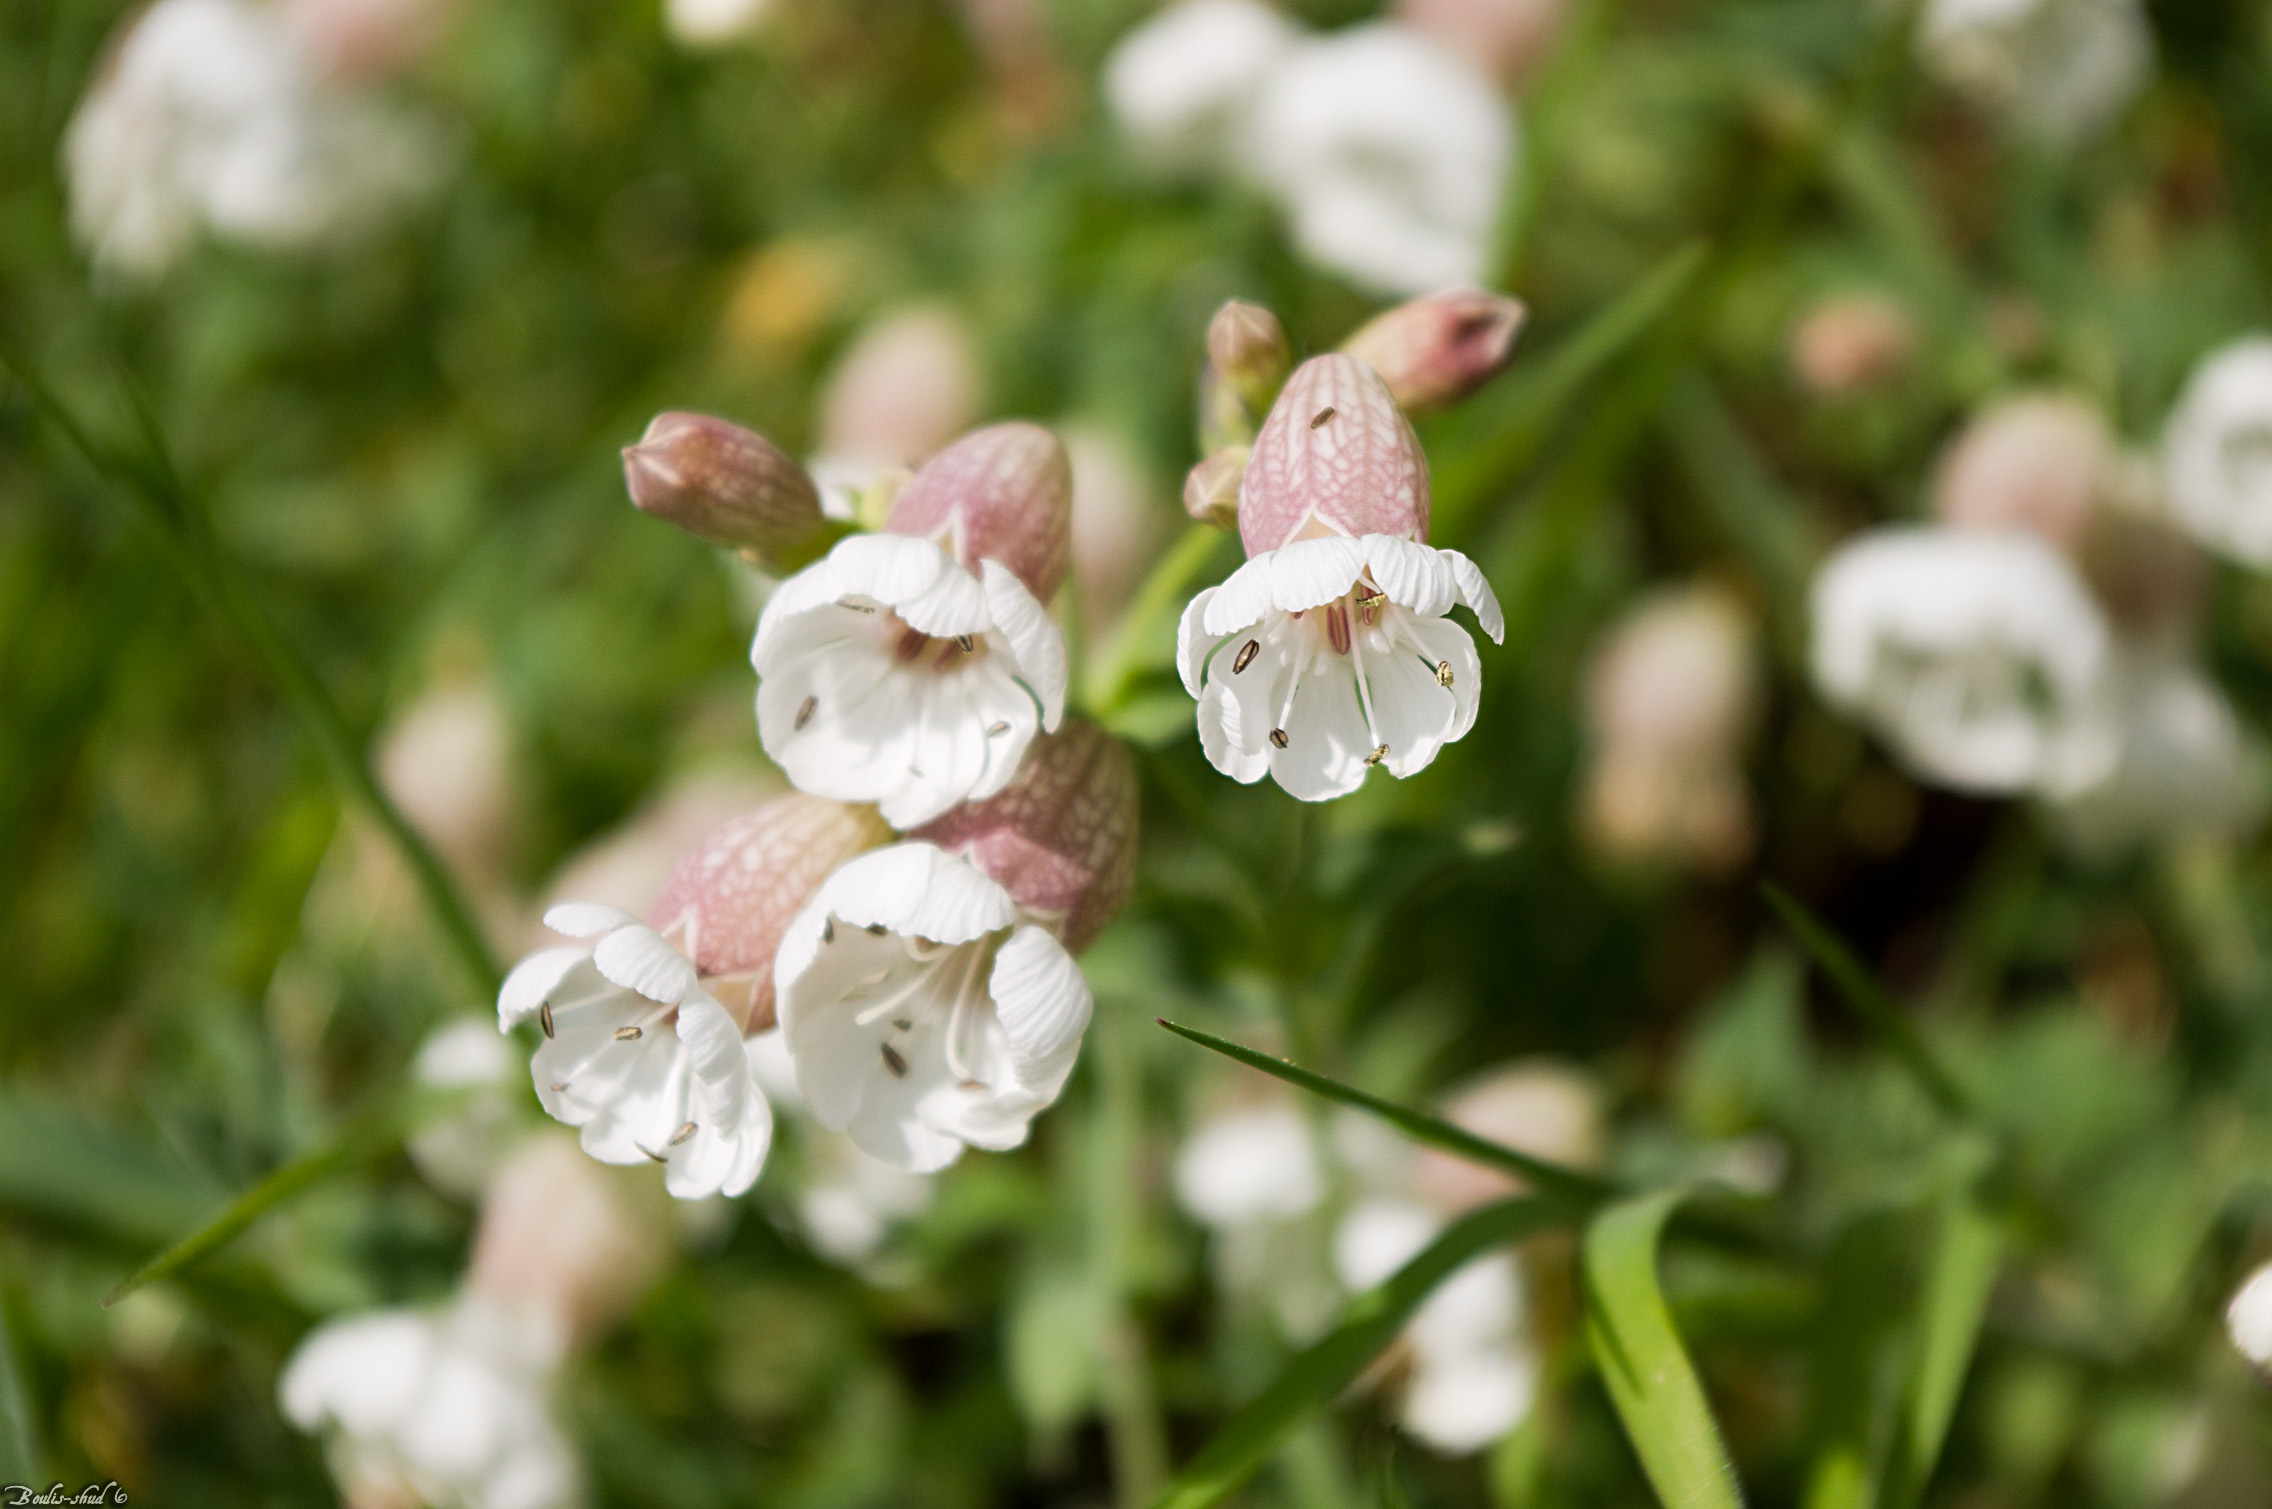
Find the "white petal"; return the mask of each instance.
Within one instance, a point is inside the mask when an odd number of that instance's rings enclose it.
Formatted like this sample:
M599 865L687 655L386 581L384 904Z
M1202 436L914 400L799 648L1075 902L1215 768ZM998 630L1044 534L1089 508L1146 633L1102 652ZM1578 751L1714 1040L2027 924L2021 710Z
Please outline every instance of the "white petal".
M1399 625L1401 633L1415 641L1423 659L1434 667L1430 676L1440 675L1441 668L1448 666L1452 677L1453 716L1442 737L1442 742L1455 742L1472 729L1478 709L1481 683L1480 660L1471 637L1462 626L1447 619L1405 620Z
M767 600L760 616L751 651L752 662L763 673L766 649L784 625L813 609L834 603L846 594L840 585L832 560L825 557L781 582Z
M991 559L981 563L986 604L1017 665L1017 673L1041 703L1043 728L1054 732L1062 718L1068 678L1066 655L1061 632L1016 574Z
M1207 686L1197 708L1197 725L1204 753L1212 765L1220 772L1246 785L1259 781L1269 770L1269 750L1261 744L1267 732L1251 734L1238 698L1219 681Z
M861 855L833 873L815 901L851 926L881 925L893 932L946 944L969 942L1013 923L1016 907L1008 892L969 863L922 842L905 842Z
M1394 603L1421 617L1435 617L1449 611L1455 602L1457 590L1447 553L1422 544L1390 535L1373 534L1363 537L1368 572L1376 586Z
M986 593L978 579L954 562L948 562L927 590L895 605L902 620L917 630L940 637L982 633L990 626Z
M896 608L930 591L942 573L959 569L938 545L916 537L887 533L849 535L832 550L829 557L838 594L863 596Z
M1218 589L1210 588L1200 591L1190 602L1178 621L1177 664L1184 687L1195 700L1201 693L1203 672L1208 658L1227 636L1205 632L1203 625L1208 606Z
M1538 1361L1526 1347L1511 1344L1476 1350L1444 1362L1424 1362L1416 1367L1408 1385L1403 1410L1403 1424L1416 1438L1441 1451L1458 1455L1478 1451L1508 1434L1529 1415L1537 1391Z
M1036 1065L1054 1065L1059 1058L1076 1051L1089 1022L1092 1006L1091 994L1081 971L1059 940L1037 926L1020 926L997 952L990 987L998 1019L1018 1055Z
M595 937L616 928L637 923L638 919L623 910L605 904L572 901L558 904L545 911L543 922L548 929L564 936L579 938Z
M594 966L610 981L660 1004L676 1004L695 988L697 976L693 964L674 947L641 923L614 929L599 941L592 954Z
M293 1354L279 1381L279 1401L285 1416L302 1429L312 1431L332 1419L352 1434L370 1436L392 1427L414 1408L437 1348L433 1325L427 1318L406 1310L390 1310L325 1324L310 1334Z
M1271 583L1272 558L1277 552L1266 552L1249 559L1212 593L1202 616L1202 626L1208 634L1228 635L1250 627L1261 620L1272 606Z
M1285 724L1286 748L1271 750L1270 770L1277 783L1291 795L1306 801L1325 801L1355 791L1364 781L1372 742L1359 703L1353 673L1344 657L1320 650L1302 682Z
M1296 541L1270 553L1269 571L1272 605L1284 612L1296 612L1319 606L1347 593L1365 568L1366 552L1362 542L1346 536L1328 536Z
M500 1031L506 1030L538 1012L546 999L577 965L591 959L592 950L587 947L568 945L539 950L522 960L507 977L499 993L498 1014Z
M667 1159L666 1187L674 1197L696 1200L714 1195L737 1196L749 1190L761 1172L770 1147L774 1123L770 1104L758 1083L739 1030L724 1009L705 996L682 1005L675 1023L678 1038L691 1060L692 1081L688 1119L696 1130L679 1142L679 1128L669 1129L658 1144Z
M1324 1197L1316 1147L1307 1122L1293 1106L1279 1105L1233 1112L1206 1120L1180 1150L1174 1166L1174 1185L1179 1203L1196 1218L1212 1226L1225 1227L1261 1219L1286 1219L1306 1213Z
M1367 680L1378 737L1389 748L1382 764L1400 779L1427 767L1451 736L1461 710L1454 689L1440 685L1432 663L1425 665L1411 649L1400 646L1390 650L1391 635L1369 632L1364 646ZM1466 634L1455 625L1444 625L1464 642ZM1377 643L1381 653L1371 652Z
M1459 600L1475 613L1479 625L1495 644L1503 643L1504 619L1496 595L1479 567L1462 553L1452 550L1438 552L1451 569Z

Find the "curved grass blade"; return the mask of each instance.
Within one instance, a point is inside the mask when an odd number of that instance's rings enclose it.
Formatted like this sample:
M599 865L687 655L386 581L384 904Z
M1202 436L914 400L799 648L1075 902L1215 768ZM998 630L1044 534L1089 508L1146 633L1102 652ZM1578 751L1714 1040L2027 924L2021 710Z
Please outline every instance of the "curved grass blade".
M1982 1202L1976 1181L1967 1179L1943 1198L1933 1249L1920 1300L1919 1329L1912 1369L1903 1395L1900 1420L1879 1503L1882 1509L1913 1509L1922 1496L1943 1445L1975 1348L2003 1251L2004 1226Z
M1438 1284L1479 1253L1568 1222L1573 1218L1568 1203L1525 1195L1490 1205L1461 1218L1388 1280L1354 1299L1337 1327L1294 1358L1262 1393L1239 1410L1175 1478L1157 1501L1154 1509L1206 1509L1235 1490L1302 1424L1330 1404L1390 1344L1419 1305Z
M1606 1181L1479 1137L1445 1121L1350 1087L1284 1060L1180 1024L1158 1018L1158 1025L1188 1040L1327 1099L1378 1116L1416 1140L1468 1160L1490 1166L1522 1178L1548 1197L1589 1206L1610 1197L1615 1189Z
M1688 1192L1679 1188L1621 1202L1600 1213L1588 1227L1581 1250L1587 1339L1626 1432L1665 1509L1741 1509L1743 1501L1730 1458L1673 1324L1656 1275L1658 1240L1665 1222Z
M35 1410L21 1365L21 1352L6 1296L0 1293L0 1480L13 1485L46 1482L46 1468Z
M1937 1106L1952 1117L1967 1118L1974 1112L1971 1099L1940 1063L1907 1017L1836 934L1788 892L1768 881L1761 886L1766 900L1856 1013L1883 1039Z

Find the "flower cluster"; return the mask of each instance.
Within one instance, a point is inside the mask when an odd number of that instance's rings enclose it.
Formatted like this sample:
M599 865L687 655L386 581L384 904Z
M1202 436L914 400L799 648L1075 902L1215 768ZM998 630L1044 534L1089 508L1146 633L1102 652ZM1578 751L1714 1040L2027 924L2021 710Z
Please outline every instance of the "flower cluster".
M1233 303L1218 316L1210 339L1213 428L1224 443L1196 468L1185 492L1195 516L1236 526L1248 559L1227 581L1194 597L1178 627L1178 663L1184 685L1197 702L1201 746L1215 768L1246 784L1269 776L1295 797L1318 802L1354 792L1375 765L1401 778L1417 773L1474 724L1480 692L1480 661L1468 632L1446 617L1455 606L1467 606L1495 642L1503 631L1499 606L1479 568L1462 553L1427 545L1430 505L1427 462L1404 409L1438 404L1464 393L1503 364L1520 318L1520 306L1482 293L1455 293L1414 301L1356 334L1346 350L1316 357L1284 376L1284 337L1268 312ZM1268 415L1249 443L1234 421L1265 403Z
M2253 823L2263 807L2261 759L2192 648L2201 607L2202 563L2181 532L2245 559L2258 480L2250 471L2252 448L2272 415L2272 377L2248 383L2246 345L2208 362L2169 422L2163 467L2123 454L2094 408L2070 396L2032 395L2003 401L1980 414L1945 452L1934 486L1936 524L1876 529L1840 548L1813 584L1813 677L1828 700L1868 722L1912 772L1933 783L1980 794L2032 794L2046 802L2060 831L2078 848L2105 852L2170 835L2230 833Z
M1449 41L1403 22L1383 22L1312 37L1260 0L1181 0L1123 39L1105 66L1105 92L1123 129L1140 153L1164 169L1237 173L1251 180L1285 206L1299 248L1315 262L1378 292L1407 294L1482 278L1517 140L1514 117L1494 82L1476 63L1460 6L1431 7L1450 16Z
M1950 86L2005 116L2023 132L2058 143L2070 143L2101 129L2129 102L2152 73L2152 33L2139 0L1929 0L1921 9L1916 45L1922 63Z
M513 971L498 1000L502 1029L533 1023L542 1037L530 1067L541 1103L605 1163L662 1163L669 1192L686 1199L748 1191L768 1159L774 1119L764 1080L870 1159L909 1174L941 1169L968 1147L1013 1148L1067 1083L1090 1015L1091 997L1074 957L1116 912L1132 880L1137 795L1127 751L1092 723L1065 719L1066 649L1045 608L1069 569L1070 472L1064 448L1049 431L1016 422L977 430L932 455L899 489L878 531L851 534L825 517L811 476L764 438L705 415L664 414L624 456L634 504L769 569L797 566L765 603L752 645L758 730L765 751L798 788L725 823L680 860L645 922L613 906L570 901L551 908L545 925L575 942L536 951Z

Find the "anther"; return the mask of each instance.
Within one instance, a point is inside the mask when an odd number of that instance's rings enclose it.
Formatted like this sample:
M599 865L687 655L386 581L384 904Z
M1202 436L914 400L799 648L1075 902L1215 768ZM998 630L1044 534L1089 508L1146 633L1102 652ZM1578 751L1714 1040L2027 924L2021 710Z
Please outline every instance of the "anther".
M1268 735L1270 742L1277 748L1284 751L1290 743L1288 733L1282 728L1272 728Z
M1446 688L1452 687L1454 680L1454 674L1451 664L1448 660L1438 662L1435 668L1435 676L1439 685Z
M643 1030L634 1024L616 1029L613 1035L615 1040L619 1042L635 1041L643 1037Z
M540 1006L540 1025L546 1039L555 1038L555 1026L551 1003L546 1001Z
M696 1133L697 1125L694 1121L690 1120L683 1123L676 1129L668 1140L666 1146L674 1147L684 1143Z
M873 936L883 936L887 931L886 925L878 922L865 925L865 930Z
M975 649L975 641L973 636L969 634L955 635L955 643L965 653L973 653Z
M1005 721L999 721L987 727L986 732L987 737L997 737L1009 731L1010 725Z
M1232 667L1233 674L1241 673L1250 665L1259 651L1259 641L1249 639L1238 653Z
M1380 764L1389 752L1389 747L1386 743L1376 746L1365 759L1365 763L1368 767Z
M1313 430L1319 429L1329 422L1336 416L1337 410L1332 406L1327 406L1316 414L1312 419L1309 426Z
M880 1048L881 1058L888 1071L896 1078L905 1078L908 1072L907 1062L896 1049L889 1044L883 1044Z
M800 732L806 727L817 707L817 696L809 696L801 704L793 722L793 732Z
M911 1019L904 1017L893 1018L892 1024L895 1030L903 1033L911 1031L913 1025Z
M667 1164L668 1160L666 1156L635 1142L634 1147L650 1160L660 1164Z
M821 940L824 945L833 943L835 933L834 920L831 916L825 918L821 936Z

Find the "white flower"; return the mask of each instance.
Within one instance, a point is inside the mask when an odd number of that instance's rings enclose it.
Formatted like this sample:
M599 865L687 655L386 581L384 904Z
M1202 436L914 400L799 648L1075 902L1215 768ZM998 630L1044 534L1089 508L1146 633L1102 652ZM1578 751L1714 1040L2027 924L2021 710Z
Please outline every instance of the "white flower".
M1271 73L1255 110L1248 147L1249 170L1289 208L1298 247L1314 261L1378 293L1420 294L1452 285L1484 282L1502 194L1516 152L1516 126L1507 103L1477 65L1409 27L1384 23L1357 27L1305 42Z
M1120 40L1104 65L1104 92L1120 127L1141 154L1164 168L1211 169L1224 166L1244 133L1247 116L1271 71L1294 46L1299 33L1277 10L1253 0L1184 0L1165 9Z
M2226 1313L2228 1331L2235 1347L2248 1362L2261 1369L2272 1365L2272 1264L2266 1264L2253 1271L2231 1300Z
M581 1129L580 1144L591 1157L613 1164L663 1163L669 1193L685 1200L747 1191L763 1166L772 1136L772 1115L732 1016L699 986L694 965L668 942L625 912L590 903L567 903L548 910L544 921L552 931L591 942L538 951L515 968L499 995L501 1029L535 1017L545 1036L530 1064L539 1099L551 1116Z
M1925 65L1953 86L2007 114L2021 127L2058 142L2073 141L2104 126L2132 97L2151 69L2152 36L2137 0L1927 0L1916 41Z
M467 1092L447 1113L414 1128L406 1138L406 1150L419 1173L440 1191L468 1200L480 1194L514 1130L514 1100L506 1093L518 1066L512 1052L486 1020L467 1018L436 1028L420 1047L412 1066L413 1079L423 1087Z
M804 1142L808 1157L807 1181L797 1197L798 1222L812 1248L826 1259L844 1266L859 1266L875 1255L894 1226L921 1213L931 1202L935 1191L929 1177L892 1166L861 1151L848 1137L815 1127Z
M1401 778L1427 767L1445 743L1461 738L1474 723L1480 687L1480 662L1467 632L1444 617L1456 603L1468 606L1496 643L1504 631L1497 600L1477 567L1464 555L1386 534L1306 538L1253 556L1220 586L1198 593L1181 617L1177 658L1185 687L1199 701L1198 722L1204 752L1218 770L1248 784L1269 773L1290 795L1321 801L1355 791L1375 763Z
M367 210L396 196L421 176L422 140L370 101L322 84L313 61L275 7L234 0L160 0L138 19L76 112L62 144L75 232L100 263L132 274L156 274L183 252L201 224L227 236L272 246L302 245L346 227Z
M893 827L914 827L961 803L990 796L1008 784L1037 729L1054 729L1062 716L1067 676L1063 639L1039 602L1013 572L990 558L973 574L929 540L891 533L848 536L822 560L783 583L761 616L751 655L760 680L756 709L763 748L802 790L846 801L875 802Z
M690 48L715 47L752 33L770 11L773 0L666 0L664 11L665 28L674 40Z
M1843 547L1819 573L1812 590L1813 678L1828 700L1868 721L1918 775L1959 789L1985 793L2070 793L2092 784L2112 766L2116 740L2096 706L2107 657L2108 630L2100 612L2066 561L2032 535L1895 527L1873 532Z
M969 863L926 843L911 842L864 854L832 875L785 935L776 964L777 1009L805 1102L821 1126L848 1133L861 1150L898 1168L927 1173L952 1162L966 1145L1001 1151L1024 1143L1031 1118L1055 1100L1070 1075L1091 1010L1090 993L1077 965L1051 932L1023 918L1009 891Z
M2196 368L2165 425L2163 464L2170 506L2179 523L2205 546L2256 567L2272 566L2272 337L2258 335L2237 341L2212 354Z
M2117 761L2099 781L2049 804L2055 827L2070 846L2086 854L2111 854L2161 839L2239 834L2262 817L2266 797L2262 749L2248 736L2218 685L2193 664L2181 646L2157 643L2117 642L2103 694L2120 741Z
M1323 1185L1314 1140L1306 1120L1290 1104L1241 1108L1204 1121L1179 1151L1173 1172L1177 1200L1192 1216L1212 1227L1225 1228L1259 1221L1296 1218L1314 1208L1323 1196Z
M439 1314L394 1309L332 1322L306 1338L285 1368L278 1387L283 1414L303 1430L329 1432L334 1471L350 1498L405 1495L433 1505L478 1509L566 1509L583 1501L574 1451L550 1415L546 1397L563 1347L558 1331L538 1317L470 1294Z

